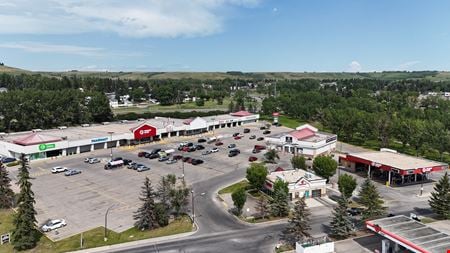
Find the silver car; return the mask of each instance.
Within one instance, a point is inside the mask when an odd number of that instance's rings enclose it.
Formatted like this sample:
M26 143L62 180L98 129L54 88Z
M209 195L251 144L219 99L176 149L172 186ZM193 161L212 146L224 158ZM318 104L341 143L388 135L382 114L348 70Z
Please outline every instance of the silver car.
M137 168L138 173L139 172L141 172L145 171L150 170L150 168L144 165L140 166Z
M100 159L96 158L93 158L89 159L88 163L89 161L89 164L99 163L100 161Z

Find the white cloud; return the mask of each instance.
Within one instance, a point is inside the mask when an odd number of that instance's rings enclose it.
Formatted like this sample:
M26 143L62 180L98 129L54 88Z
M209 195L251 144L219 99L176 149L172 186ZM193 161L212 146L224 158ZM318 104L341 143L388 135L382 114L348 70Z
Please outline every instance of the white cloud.
M23 50L28 52L37 53L57 53L78 55L87 56L101 56L104 52L104 48L89 47L85 47L72 45L50 44L43 43L37 42L8 42L6 43L0 43L0 48L15 49Z
M405 62L401 64L396 68L399 70L404 70L402 71L411 70L412 67L420 63L420 61L407 61L409 62Z
M357 61L352 61L348 66L348 71L351 72L359 72L363 69L362 68L361 64Z
M258 5L261 0L133 0L67 0L63 1L53 0L8 0L0 2L0 34L72 34L90 32L111 32L130 37L168 37L191 36L204 36L221 31L224 18L221 14L224 8L235 6L250 8Z

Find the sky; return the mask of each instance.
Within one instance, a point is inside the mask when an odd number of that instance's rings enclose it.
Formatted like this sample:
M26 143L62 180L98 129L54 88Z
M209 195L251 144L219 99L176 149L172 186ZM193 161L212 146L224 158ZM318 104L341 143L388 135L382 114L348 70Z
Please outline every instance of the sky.
M81 70L88 71L233 71L256 72L272 71L315 72L358 72L400 70L450 70L450 1L444 0L271 0L39 0L0 0L0 61L6 65L30 70L53 71Z

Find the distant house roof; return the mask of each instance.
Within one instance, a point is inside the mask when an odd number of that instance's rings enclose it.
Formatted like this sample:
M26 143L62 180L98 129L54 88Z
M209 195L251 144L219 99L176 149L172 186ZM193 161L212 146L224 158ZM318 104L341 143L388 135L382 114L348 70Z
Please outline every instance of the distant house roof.
M241 117L253 115L253 114L247 111L242 110L237 112L231 113L232 117L233 116Z
M300 140L302 139L311 137L315 135L315 132L312 130L308 128L304 128L300 130L296 130L289 133L291 135L297 139Z
M39 144L44 143L61 141L62 139L58 137L44 135L39 133L31 133L31 134L21 137L17 139L13 140L13 143L25 146Z

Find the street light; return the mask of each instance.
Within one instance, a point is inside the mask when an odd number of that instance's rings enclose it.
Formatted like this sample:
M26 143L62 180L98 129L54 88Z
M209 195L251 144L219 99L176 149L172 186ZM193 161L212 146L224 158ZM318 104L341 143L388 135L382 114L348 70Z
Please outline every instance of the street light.
M195 224L195 198L199 196L203 196L207 193L203 192L202 193L198 195L194 195L194 190L191 190L191 194L192 210L192 215L193 227Z
M108 132L109 135L110 133L110 139L111 143L110 146L111 144L110 151L110 156L112 162L113 156L113 144L112 146L113 136L114 132Z
M115 205L114 203L113 205L112 205L106 210L105 217L104 235L104 240L106 243L107 239L107 216L109 212Z

